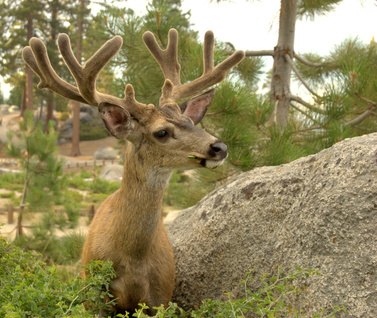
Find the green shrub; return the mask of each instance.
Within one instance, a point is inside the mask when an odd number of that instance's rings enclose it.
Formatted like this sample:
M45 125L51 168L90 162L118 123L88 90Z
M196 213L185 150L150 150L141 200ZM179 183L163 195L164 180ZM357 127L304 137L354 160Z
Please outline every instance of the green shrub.
M69 187L84 191L90 189L90 185L87 179L88 178L84 178L77 174L70 174L67 179L67 183Z
M201 168L190 171L176 171L173 173L164 197L164 204L173 208L180 209L187 208L194 205L217 186L224 179L229 175L232 168L229 164L225 163L224 165L213 170L204 168Z
M107 131L104 127L102 123L98 124L81 124L80 127L80 139L81 141L92 140L96 140L108 137L109 135Z
M77 275L67 279L56 267L46 265L39 256L24 251L0 238L0 317L10 318L15 317L79 317L83 318L92 317L109 304L104 301L109 294L108 290L110 281L114 278L114 272L111 262L92 262L87 269L90 275L88 279L82 279ZM83 304L89 301L90 305L86 311Z
M314 312L310 309L302 307L300 303L301 299L306 297L305 292L308 279L313 276L320 274L313 270L307 270L297 269L286 273L279 271L273 275L257 275L253 273L249 273L246 278L241 283L238 290L233 293L226 293L222 299L211 300L211 299L204 300L199 308L189 311L185 311L176 304L172 303L165 309L163 306L155 307L156 312L153 317L158 318L203 318L256 317L282 318L291 317L338 317L345 312L344 308L335 306L326 310L325 309ZM136 317L145 318L150 317L143 312L148 308L145 304L141 304L139 310L131 317ZM130 317L128 314L120 317ZM305 311L310 310L310 313Z
M91 182L90 185L90 190L94 192L94 193L107 194L111 194L117 190L118 188L119 190L119 182L114 182L108 181L98 178Z
M77 275L73 275L46 264L42 261L40 256L26 252L0 238L0 317L79 317L83 318L92 317L102 309L109 310L112 303L108 301L110 295L108 286L115 275L111 262L94 261L87 268L88 278L84 280ZM307 297L306 288L308 281L314 275L319 275L316 271L298 269L294 271L285 272L281 271L272 275L262 275L250 274L242 282L239 289L233 293L226 293L224 299L205 300L199 308L191 311L185 311L176 304L172 303L166 308L156 307L154 317L159 318L193 318L264 317L338 317L347 312L341 307L334 307L313 312L309 309L301 306L301 300ZM144 312L148 307L142 303L139 310L132 314L119 315L116 317L137 317L144 318L149 317ZM68 249L77 238L66 238L72 242L61 244Z
M16 191L21 192L23 188L24 176L24 174L20 173L3 173L5 174L0 174L0 188L6 189L10 191Z

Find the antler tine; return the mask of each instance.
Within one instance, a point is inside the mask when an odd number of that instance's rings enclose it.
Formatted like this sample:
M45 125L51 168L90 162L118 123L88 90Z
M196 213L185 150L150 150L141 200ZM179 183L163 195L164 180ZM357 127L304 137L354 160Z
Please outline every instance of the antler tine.
M102 69L108 62L119 50L123 42L121 36L116 36L110 40L109 40L99 49L92 56L83 66L78 62L72 50L69 37L65 34L59 34L58 39L58 47L68 68L75 79L80 93L90 104L98 106L98 104L104 100L109 98L113 99L115 97L100 93L96 89L96 80L97 76Z
M203 54L203 65L204 69L203 74L205 74L213 70L214 66L214 35L212 31L207 31L205 35L204 45Z
M38 87L41 88L48 88L53 91L69 99L75 100L81 102L86 102L80 94L78 88L68 83L58 76L52 67L48 56L46 47L40 39L36 38L31 38L29 42L29 46L25 47L22 52L23 59L28 65L38 76L40 80Z
M165 79L169 79L174 85L180 85L180 65L178 61L177 51L178 49L178 32L174 29L170 29L168 35L168 43L166 49L162 49L159 45L153 33L148 31L143 34L143 39L145 44L159 65L164 75Z
M160 100L160 106L176 101L180 99L194 96L198 94L223 80L230 69L239 63L243 59L245 55L243 51L237 51L216 66L214 66L214 37L213 32L209 31L205 34L203 54L203 71L202 75L189 83L181 84L180 79L180 66L177 55L178 37L178 32L174 29L170 29L168 37L168 44L165 50L159 46L154 35L149 31L144 33L143 38L146 45L157 62L160 66L165 78L165 82L162 88L162 94Z
M192 96L200 93L204 90L222 81L230 69L236 65L243 59L245 55L243 51L236 51L230 56L214 67L214 35L212 31L207 31L205 35L203 54L203 72L200 77L188 83L174 87L171 98L175 100Z

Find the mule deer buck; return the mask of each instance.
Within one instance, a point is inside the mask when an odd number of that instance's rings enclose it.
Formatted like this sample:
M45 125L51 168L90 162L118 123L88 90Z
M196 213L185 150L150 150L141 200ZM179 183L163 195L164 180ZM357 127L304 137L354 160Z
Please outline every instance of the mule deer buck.
M213 91L203 92L222 81L229 70L243 59L244 55L243 51L237 51L216 66L214 64L214 37L212 32L206 32L203 51L204 70L202 75L189 83L182 84L180 78L180 66L177 55L178 33L175 29L170 29L168 36L167 49L162 49L151 32L144 32L143 41L159 65L165 78L158 107L138 102L132 85L126 84L124 99L99 92L96 88L96 77L108 61L115 55L122 45L122 37L116 36L108 41L83 65L78 62L72 51L69 37L65 34L60 34L57 41L60 52L76 83L72 85L58 76L51 65L46 48L41 40L32 37L29 46L23 49L23 58L40 79L39 88L47 88L67 98L98 107L104 123L109 132L115 137L129 141L126 149L123 179L119 190L108 197L99 208L90 226L82 254L82 263L85 264L92 260L111 260L117 275L111 285L111 290L116 300L116 311L132 311L141 303L145 303L150 307L168 304L173 292L175 277L175 267L172 247L163 224L161 214L164 190L168 182L172 169L201 167L213 168L222 164L227 155L227 146L216 138L195 125L201 121L212 98ZM193 97L180 108L178 102Z

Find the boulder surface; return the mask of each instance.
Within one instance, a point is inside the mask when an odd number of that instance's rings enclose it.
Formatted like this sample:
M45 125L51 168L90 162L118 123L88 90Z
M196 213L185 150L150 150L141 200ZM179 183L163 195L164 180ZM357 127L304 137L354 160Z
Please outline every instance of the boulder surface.
M278 268L293 270L298 267L318 270L319 274L311 278L305 291L306 296L302 305L314 311L337 305L344 305L351 317L377 317L377 133L343 141L317 154L302 158L288 164L274 167L263 167L241 174L207 196L195 206L183 211L167 225L175 250L177 278L174 301L186 308L198 306L203 299L221 297L225 291L235 290L247 271L251 270L256 273L272 273Z

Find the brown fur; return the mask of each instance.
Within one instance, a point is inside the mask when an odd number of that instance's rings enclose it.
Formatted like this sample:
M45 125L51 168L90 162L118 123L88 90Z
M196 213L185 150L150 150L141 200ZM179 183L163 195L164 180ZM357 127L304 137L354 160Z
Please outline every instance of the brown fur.
M134 310L139 303L145 303L150 307L157 306L161 304L167 305L173 293L175 276L175 269L173 251L162 222L162 204L164 190L168 182L173 167L194 167L199 166L199 161L188 158L192 154L213 160L224 159L214 157L209 154L210 145L216 142L216 138L199 128L195 127L188 117L181 114L176 107L174 112L163 112L156 109L145 122L143 126L137 127L131 138L134 143L128 143L126 149L123 180L120 189L105 200L97 211L89 230L82 254L82 263L86 264L92 260L112 260L117 276L111 285L112 293L116 299L118 310ZM163 142L156 140L151 133L165 127L171 128L175 137Z

